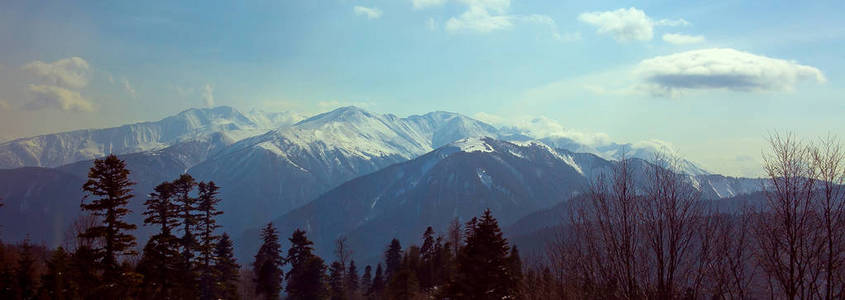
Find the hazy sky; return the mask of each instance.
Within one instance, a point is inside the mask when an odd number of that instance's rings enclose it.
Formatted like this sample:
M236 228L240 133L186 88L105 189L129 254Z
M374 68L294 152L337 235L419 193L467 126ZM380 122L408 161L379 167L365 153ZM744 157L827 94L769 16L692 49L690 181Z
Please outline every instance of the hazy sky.
M394 0L161 1L4 1L0 2L0 139L158 119L191 107L230 105L240 109L289 110L311 114L344 105L356 105L372 111L404 116L438 110L455 111L499 124L527 123L538 116L553 128L588 140L626 142L658 140L670 143L685 156L711 170L731 175L759 174L759 157L768 132L791 129L807 139L832 133L845 138L845 23L843 1L818 2L788 1L778 4L757 4L734 1L667 1L639 2L492 0Z

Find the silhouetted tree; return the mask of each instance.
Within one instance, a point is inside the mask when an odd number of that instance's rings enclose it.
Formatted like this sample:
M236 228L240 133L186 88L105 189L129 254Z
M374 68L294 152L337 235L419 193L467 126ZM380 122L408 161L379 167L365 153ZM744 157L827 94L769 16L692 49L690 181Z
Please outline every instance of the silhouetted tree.
M381 295L384 290L385 286L385 280L381 264L378 264L374 275L372 281L372 283L367 293L368 299L381 299Z
M434 232L433 228L429 226L424 233L422 247L420 248L421 256L421 264L419 273L420 273L419 277L420 287L423 291L427 291L434 285L435 279L435 271L437 267L436 263L436 258L439 250L434 237Z
M372 283L373 280L372 275L372 269L370 265L367 265L364 270L364 272L361 278L360 286L361 294L365 296L367 296L369 293Z
M21 247L19 256L15 270L15 279L17 299L32 299L35 295L35 289L36 287L34 266L35 262L32 251L32 247L30 244L29 239L25 239Z
M223 213L216 208L217 204L221 201L217 196L219 188L213 181L206 183L201 181L198 185L198 208L199 214L197 219L199 230L199 239L198 250L200 257L197 268L198 268L200 280L199 284L200 292L200 299L213 299L213 286L216 276L215 271L212 267L213 259L213 254L218 236L214 234L215 230L220 227L216 222L215 217Z
M214 268L215 280L212 289L212 299L224 299L226 300L239 299L237 286L239 279L239 267L234 256L232 243L227 233L223 233L219 240L216 244L213 256L214 260L213 270Z
M399 240L394 238L390 243L385 253L385 281L389 282L391 277L396 274L401 266L402 258L402 248Z
M159 299L170 299L174 297L174 289L180 282L179 267L183 262L178 248L180 244L178 239L172 234L172 230L179 225L178 208L173 202L174 191L172 183L164 182L155 187L149 198L145 203L147 207L144 213L145 217L144 224L158 225L160 229L159 233L150 238L144 248L144 252L137 269L144 277L142 285L142 293L147 297Z
M296 229L289 240L291 245L284 263L290 264L290 269L285 277L287 280L286 292L291 299L320 299L326 295L325 272L326 268L323 260L319 257L313 254L313 243L307 237L304 231Z
M50 258L46 263L47 267L46 273L41 276L40 298L45 299L72 299L74 294L74 289L73 284L69 277L70 261L70 257L62 247L58 247L52 254Z
M458 260L458 273L450 288L450 293L453 298L466 299L496 299L511 298L515 296L516 288L516 281L510 269L510 263L508 259L509 247L506 239L504 239L498 223L489 210L485 210L480 219L474 218L466 224L465 246L460 249Z
M345 285L347 293L347 298L357 298L356 296L358 295L360 286L358 285L360 284L358 272L357 267L354 260L350 260L348 271L346 272Z
M253 270L255 273L255 281L256 285L255 290L257 295L262 296L266 299L278 299L280 294L283 274L281 268L282 262L281 247L276 229L272 223L268 223L262 231L261 235L263 243L255 257L253 265Z
M133 196L131 187L135 184L129 178L130 171L126 167L126 163L113 154L103 159L96 159L88 174L88 180L83 186L83 190L86 194L81 207L84 211L88 211L102 220L102 225L90 227L80 235L84 238L99 239L103 240L103 246L93 249L98 262L105 272L103 279L105 286L110 286L121 276L117 259L118 255L131 255L136 253L133 248L135 244L135 237L127 232L136 228L135 224L130 224L124 221L124 217L131 212L126 207ZM84 200L94 198L90 203L85 203Z
M348 299L346 293L344 282L344 266L339 262L333 262L329 268L329 279L330 295L330 299L335 300L339 300Z

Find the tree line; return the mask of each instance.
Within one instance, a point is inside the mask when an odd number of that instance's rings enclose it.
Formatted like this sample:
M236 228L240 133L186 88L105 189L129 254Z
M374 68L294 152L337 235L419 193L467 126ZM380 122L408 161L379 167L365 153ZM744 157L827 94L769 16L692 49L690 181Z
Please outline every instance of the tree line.
M74 222L68 230L73 239L54 250L26 241L16 245L0 243L0 299L280 299L624 299L842 299L845 293L845 152L834 137L809 144L789 134L771 136L763 165L767 180L763 186L762 201L748 201L739 209L726 209L703 199L695 178L678 171L679 160L659 155L646 168L635 169L625 157L568 202L569 215L561 220L561 228L544 250L521 257L517 247L509 243L489 209L464 224L456 220L440 235L428 226L417 243L403 247L396 238L386 244L384 253L361 255L357 257L382 257L376 265L357 266L346 238L337 239L331 263L315 254L314 244L303 229L292 232L284 250L278 230L270 223L261 229L262 244L251 263L241 266L233 256L233 242L214 220L223 212L218 209L220 188L213 182L198 182L188 174L158 185L145 199L144 224L158 230L138 252L133 230L137 227L125 221L133 186L125 163L113 155L95 161L82 188L87 194L80 207L89 215Z
M32 244L28 239L17 245L0 244L0 299L278 299L284 296L288 299L509 299L518 296L523 269L518 250L504 238L498 223L489 210L464 224L454 220L447 234L437 235L431 226L422 234L421 245L410 245L404 249L396 238L387 245L382 261L374 267L369 265L360 270L351 256L352 251L345 238L337 239L335 252L337 258L329 264L315 253L313 244L302 229L294 231L288 240L291 246L283 253L278 231L270 222L261 231L262 244L251 265L242 267L234 258L232 241L226 233L218 234L220 228L215 218L224 212L218 209L220 188L213 182L198 182L187 174L156 186L145 201L144 226L152 226L158 230L138 253L134 231L138 227L124 220L131 211L126 207L134 197L126 163L113 155L95 161L82 188L86 195L80 206L88 215L74 222L68 232L72 238L62 246L52 249Z

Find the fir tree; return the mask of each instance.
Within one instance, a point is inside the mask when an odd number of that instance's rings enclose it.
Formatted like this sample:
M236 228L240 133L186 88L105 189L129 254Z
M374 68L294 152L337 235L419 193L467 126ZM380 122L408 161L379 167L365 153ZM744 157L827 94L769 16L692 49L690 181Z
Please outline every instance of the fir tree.
M361 278L360 285L360 290L364 296L369 295L369 291L372 284L372 267L369 265L367 265L364 270L364 272Z
M367 294L369 299L380 299L380 296L383 291L385 287L385 279L383 274L383 270L381 264L378 264L370 287Z
M511 272L511 265L508 259L509 247L506 239L504 239L498 223L489 210L485 210L481 219L473 218L466 226L465 246L459 251L457 277L450 288L451 298L468 299L499 299L515 297L516 283Z
M144 251L138 270L144 277L142 285L143 293L148 297L159 299L169 299L173 298L174 285L181 279L177 276L178 268L183 261L178 250L180 242L172 233L173 228L179 226L178 207L173 203L174 189L172 183L164 182L155 187L154 191L145 203L147 207L144 213L146 217L144 221L145 225L150 224L160 226L159 233L151 237L145 246Z
M58 247L52 254L50 258L46 263L47 267L46 273L42 275L41 280L40 298L45 299L72 299L74 294L74 288L69 276L70 262L70 258L68 254L62 247Z
M196 298L196 288L197 284L196 275L195 252L197 248L197 241L196 237L197 225L197 198L190 196L197 184L193 177L187 174L182 174L180 177L172 182L174 202L177 207L177 215L180 220L182 227L182 235L179 239L181 251L176 273L180 287L178 293L178 298Z
M16 293L18 299L33 299L35 292L35 272L34 267L35 259L33 258L32 247L29 242L28 237L23 243L20 250L20 255L15 269Z
M238 299L239 266L234 257L232 243L227 233L223 233L216 245L214 252L214 267L216 277L213 287L213 299L222 299L229 300Z
M304 231L297 229L289 240L292 244L285 261L291 268L286 275L287 282L286 291L290 299L320 299L326 294L324 281L326 268L322 259L313 254L313 243L307 237Z
M344 266L339 262L333 262L329 268L329 275L330 297L331 300L342 300L347 299L346 294L344 283Z
M512 245L511 248L510 254L508 257L509 271L511 275L512 280L516 282L521 282L523 278L522 263L520 255L518 249L516 245Z
M389 245L387 250L385 252L385 281L389 282L390 278L398 271L401 265L402 259L402 249L399 241L394 238Z
M434 283L436 264L436 259L438 248L435 241L433 228L429 226L423 234L423 243L420 249L422 263L421 261L419 281L421 289L426 291L432 287Z
M419 291L419 283L415 274L416 265L414 255L410 250L409 253L405 255L399 269L390 278L388 286L388 294L390 299L412 299L416 297ZM411 247L411 249L416 249L416 247Z
M131 187L136 183L129 180L130 171L126 167L126 163L113 154L103 159L96 159L88 174L88 180L83 186L83 190L86 194L85 199L94 198L90 203L83 202L80 206L84 211L88 211L103 220L102 225L89 227L85 232L81 233L79 237L93 239L100 239L104 244L102 248L93 249L98 262L105 272L104 278L106 286L119 276L117 255L134 255L135 237L127 232L136 228L135 224L129 224L122 219L131 212L126 207L133 196Z
M353 298L353 296L358 294L359 290L359 277L356 264L354 260L351 260L349 266L348 270L346 273L346 277L345 282L346 286L347 294L349 298Z
M199 237L199 241L198 248L200 256L198 267L200 278L199 286L200 288L200 299L213 299L213 295L212 286L214 283L216 275L212 266L213 254L218 236L214 235L215 230L220 227L216 222L215 217L223 213L216 208L217 204L221 201L217 196L219 189L213 181L206 183L201 181L198 185L198 211L200 212L198 217Z
M253 265L253 271L255 272L256 294L265 297L265 299L278 299L281 291L282 279L283 274L281 268L282 263L281 250L278 234L272 223L268 223L262 231L261 235L263 243L255 257Z
M99 298L94 295L99 294L97 289L100 284L101 279L95 266L97 261L97 252L85 244L76 250L71 257L70 268L70 277L77 289L78 293L76 298L86 299Z

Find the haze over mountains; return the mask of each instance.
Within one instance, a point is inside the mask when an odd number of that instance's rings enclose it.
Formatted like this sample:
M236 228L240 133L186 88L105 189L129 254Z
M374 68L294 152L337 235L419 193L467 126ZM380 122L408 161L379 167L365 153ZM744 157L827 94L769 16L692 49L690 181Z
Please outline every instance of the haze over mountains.
M244 240L243 253L250 251L251 229L273 220L283 232L299 227L311 231L318 248L328 251L330 242L342 234L367 252L392 237L415 239L428 224L440 231L452 218L466 219L490 207L505 226L531 213L555 205L579 193L592 177L607 170L624 150L633 158L650 159L652 149L614 143L595 148L564 137L533 136L517 130L498 128L458 113L434 112L401 118L391 114L377 114L355 107L345 107L306 118L294 113L241 112L228 106L204 109L191 109L159 121L138 123L113 128L82 130L0 142L0 194L7 206L0 210L3 240L21 240L28 234L36 241L56 245L61 243L68 223L78 217L82 186L92 159L114 152L127 162L136 185L130 221L141 225L144 199L155 185L187 172L199 180L214 180L221 188L221 208L225 213L219 218L224 230ZM726 177L710 173L683 159L683 170L708 199L726 198L757 191L761 185L757 180ZM141 236L151 230L140 226Z

